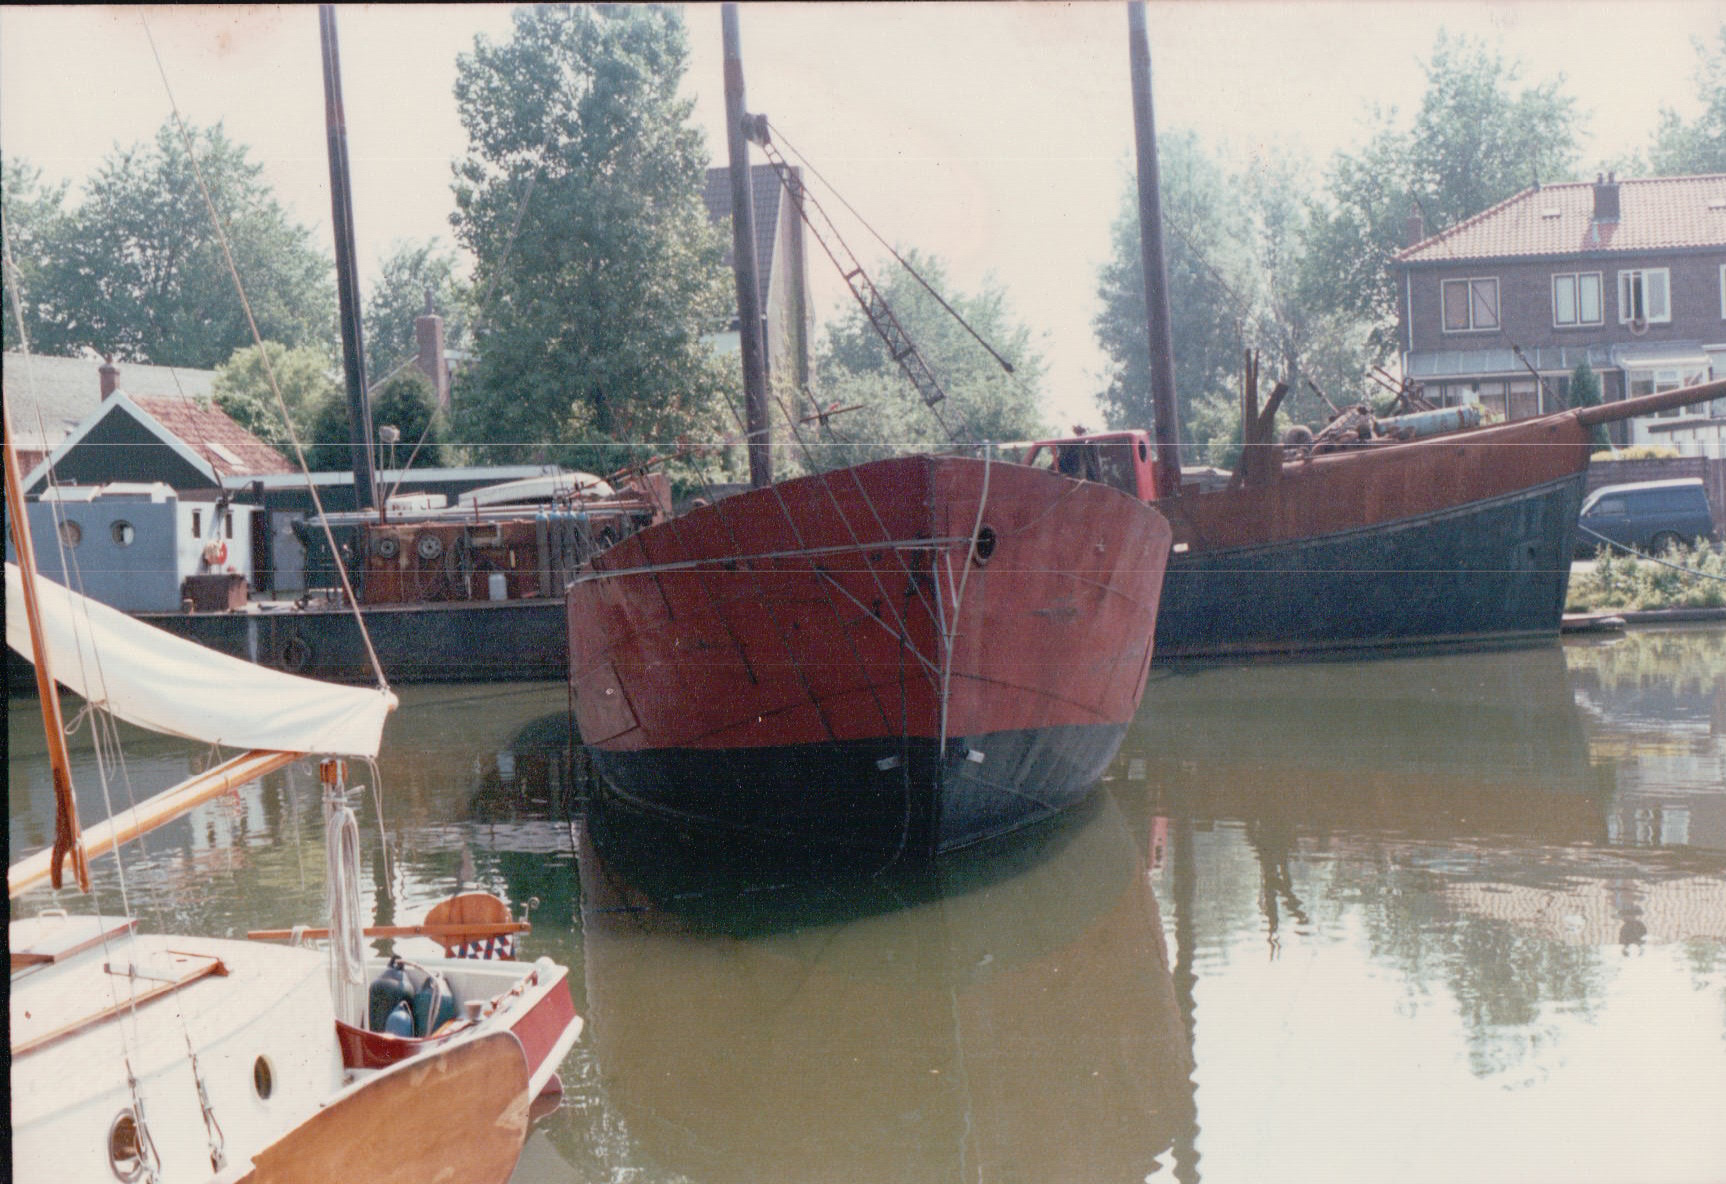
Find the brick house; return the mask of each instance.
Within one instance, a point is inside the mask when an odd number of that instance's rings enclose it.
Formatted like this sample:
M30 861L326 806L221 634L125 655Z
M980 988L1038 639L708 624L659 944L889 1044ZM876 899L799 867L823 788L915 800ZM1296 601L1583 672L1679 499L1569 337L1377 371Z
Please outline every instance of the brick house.
M1604 399L1610 401L1726 376L1726 174L1536 185L1440 233L1426 238L1412 219L1409 246L1395 257L1403 370L1436 405L1478 404L1501 417L1522 418L1567 406L1570 373L1585 358L1600 377ZM1671 445L1683 453L1720 456L1726 444L1726 399L1613 427L1615 444Z

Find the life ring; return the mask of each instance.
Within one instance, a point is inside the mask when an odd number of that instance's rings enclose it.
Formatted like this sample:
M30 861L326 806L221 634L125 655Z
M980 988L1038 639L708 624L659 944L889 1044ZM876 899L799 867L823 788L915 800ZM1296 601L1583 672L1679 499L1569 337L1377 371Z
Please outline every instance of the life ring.
M228 549L225 541L213 540L204 547L202 553L202 558L205 565L214 568L226 563L228 558Z

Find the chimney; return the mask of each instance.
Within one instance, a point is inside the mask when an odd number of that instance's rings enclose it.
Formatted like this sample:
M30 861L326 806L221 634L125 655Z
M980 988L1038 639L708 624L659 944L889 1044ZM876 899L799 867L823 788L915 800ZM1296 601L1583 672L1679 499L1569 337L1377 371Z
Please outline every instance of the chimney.
M1608 173L1603 176L1599 174L1593 188L1594 201L1593 214L1593 221L1616 223L1620 218L1620 209L1619 186L1613 173Z
M442 317L429 313L415 320L415 331L417 350L416 365L432 383L437 407L448 410L450 391L449 374L445 359L443 323Z
M111 358L104 358L103 364L99 369L100 393L103 402L113 395L117 389L117 382L119 371L112 362Z
M1412 247L1423 241L1427 237L1424 225L1424 220L1421 212L1417 207L1407 215L1405 222L1405 247Z

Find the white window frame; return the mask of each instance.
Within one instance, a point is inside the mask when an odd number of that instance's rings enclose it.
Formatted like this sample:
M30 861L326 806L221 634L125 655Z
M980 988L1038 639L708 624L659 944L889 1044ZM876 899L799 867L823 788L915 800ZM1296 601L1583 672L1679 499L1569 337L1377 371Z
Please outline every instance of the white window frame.
M1644 268L1618 271L1618 319L1620 324L1628 324L1634 319L1631 311L1634 305L1631 287L1640 283L1644 291L1644 305L1646 309L1647 277L1658 275L1662 280L1665 303L1663 311L1658 316L1650 312L1646 317L1646 324L1670 324L1672 310L1670 268Z
M1553 312L1553 324L1555 328L1571 328L1602 325L1604 321L1603 296L1603 272L1555 273L1552 277ZM1569 320L1559 319L1559 290L1562 281L1569 281L1572 289L1572 305L1574 316ZM1582 294L1584 281L1593 279L1595 287L1595 316L1591 319L1584 319ZM1723 268L1723 279L1726 279L1726 268ZM1723 309L1726 309L1726 299L1723 299Z
M1726 264L1721 264L1720 269L1721 313L1722 320L1726 320Z
M1442 332L1446 334L1500 332L1502 323L1502 313L1499 282L1497 276L1476 276L1440 279L1440 323ZM1463 328L1450 328L1445 312L1445 290L1451 284L1462 284L1466 286L1466 307L1468 315L1468 326ZM1491 284L1493 322L1489 325L1476 324L1475 311L1477 291L1476 285Z

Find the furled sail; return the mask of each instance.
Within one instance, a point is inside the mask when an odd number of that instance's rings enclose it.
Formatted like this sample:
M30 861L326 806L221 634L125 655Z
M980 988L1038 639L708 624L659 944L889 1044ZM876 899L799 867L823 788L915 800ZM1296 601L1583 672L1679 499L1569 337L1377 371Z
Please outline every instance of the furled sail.
M360 757L376 757L385 720L398 701L389 690L334 685L263 668L169 634L39 576L36 581L50 666L57 681L119 718L152 731L228 747ZM22 603L23 583L18 567L6 563L6 642L24 657L35 660L23 612L9 611Z

